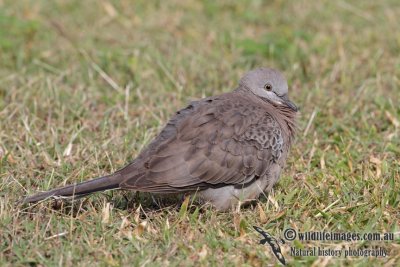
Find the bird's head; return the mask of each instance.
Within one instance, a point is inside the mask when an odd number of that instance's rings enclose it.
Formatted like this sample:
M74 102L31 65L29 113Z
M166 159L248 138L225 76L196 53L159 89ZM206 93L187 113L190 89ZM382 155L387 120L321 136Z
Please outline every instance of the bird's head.
M277 105L284 105L296 112L298 111L298 107L294 103L289 100L288 95L288 85L286 80L284 76L278 71L274 69L270 68L257 68L246 73L240 80L239 84L247 89L257 96L261 98L269 101Z

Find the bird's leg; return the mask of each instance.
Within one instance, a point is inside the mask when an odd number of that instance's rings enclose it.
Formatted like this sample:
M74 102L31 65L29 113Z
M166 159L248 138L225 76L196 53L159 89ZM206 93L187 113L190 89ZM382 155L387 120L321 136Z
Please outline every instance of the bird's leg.
M160 209L162 205L160 203L158 199L156 199L154 195L151 195L151 198L153 203L156 207Z

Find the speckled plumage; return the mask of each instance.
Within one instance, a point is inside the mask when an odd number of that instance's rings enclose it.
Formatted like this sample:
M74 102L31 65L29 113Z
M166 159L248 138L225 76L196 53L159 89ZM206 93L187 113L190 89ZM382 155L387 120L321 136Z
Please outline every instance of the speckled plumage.
M241 80L237 89L232 92L195 101L175 114L156 138L138 156L133 162L110 176L98 178L84 183L50 191L26 198L24 202L34 202L52 196L65 196L85 194L107 189L118 188L157 193L170 193L195 192L206 201L210 202L219 209L226 210L238 202L256 198L262 191L271 189L278 179L282 168L284 167L295 130L295 117L297 109L287 98L287 83L283 76L275 69L259 68L245 75ZM271 91L265 89L265 84L271 85Z

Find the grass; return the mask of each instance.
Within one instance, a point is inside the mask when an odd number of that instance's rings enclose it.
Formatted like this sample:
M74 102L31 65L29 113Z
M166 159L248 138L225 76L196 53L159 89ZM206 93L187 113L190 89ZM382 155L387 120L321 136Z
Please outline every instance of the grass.
M400 35L399 28L400 4L396 1L227 1L95 1L3 1L0 5L0 266L92 266L186 266L201 265L256 266L279 265L269 247L258 244L260 237L251 227L256 224L277 238L289 227L304 231L358 232L397 232L396 240L388 242L346 242L294 241L281 246L290 266L400 266L400 140L399 136L400 118ZM46 202L30 206L15 204L24 195L109 173L125 165L154 137L174 112L191 100L232 90L243 73L256 66L270 66L281 69L290 81L290 98L301 107L298 134L283 175L271 194L250 207L236 212L220 213L208 206L200 207L188 202L181 206L171 203L160 209L155 209L147 195L118 191L97 194L71 204ZM390 252L386 258L363 257L343 258L290 256L290 247L307 247L311 246L364 248L378 246Z

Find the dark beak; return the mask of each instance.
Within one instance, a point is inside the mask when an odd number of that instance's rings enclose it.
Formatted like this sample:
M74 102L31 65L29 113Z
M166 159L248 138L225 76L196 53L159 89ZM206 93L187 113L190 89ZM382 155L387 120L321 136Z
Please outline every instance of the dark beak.
M287 94L281 97L281 100L282 98L284 104L292 110L296 112L300 110L299 109L294 103L290 101L287 95Z

